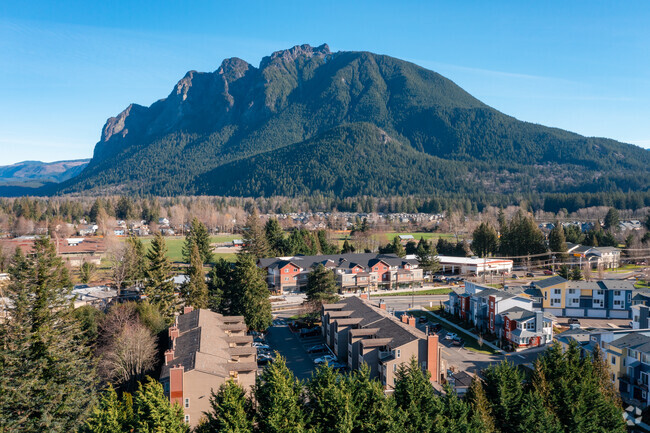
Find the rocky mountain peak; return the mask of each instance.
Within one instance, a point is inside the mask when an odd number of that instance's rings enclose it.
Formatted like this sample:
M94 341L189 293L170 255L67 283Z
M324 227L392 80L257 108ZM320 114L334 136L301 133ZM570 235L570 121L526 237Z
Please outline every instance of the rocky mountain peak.
M275 62L287 63L294 62L297 58L302 57L310 58L315 56L322 57L331 54L329 47L326 43L314 48L308 44L304 44L302 45L297 45L289 49L277 51L271 54L271 56L267 56L263 58L260 64L260 69L263 69Z
M229 82L234 81L244 76L248 70L252 68L255 69L252 65L241 59L236 57L224 59L221 65L217 70L216 73L224 76L225 79Z

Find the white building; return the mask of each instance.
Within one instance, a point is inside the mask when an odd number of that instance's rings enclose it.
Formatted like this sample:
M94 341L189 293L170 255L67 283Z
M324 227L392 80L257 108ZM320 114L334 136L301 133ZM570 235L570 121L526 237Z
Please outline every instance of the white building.
M475 275L508 273L512 271L513 264L512 260L482 258L470 257L437 256L443 273L460 274L477 274Z

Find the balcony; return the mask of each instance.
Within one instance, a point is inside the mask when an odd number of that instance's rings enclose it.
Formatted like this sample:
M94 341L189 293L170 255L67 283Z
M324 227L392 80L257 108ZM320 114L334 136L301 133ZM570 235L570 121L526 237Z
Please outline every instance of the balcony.
M393 350L381 351L380 349L379 353L379 357L380 361L386 358L394 356L394 352Z

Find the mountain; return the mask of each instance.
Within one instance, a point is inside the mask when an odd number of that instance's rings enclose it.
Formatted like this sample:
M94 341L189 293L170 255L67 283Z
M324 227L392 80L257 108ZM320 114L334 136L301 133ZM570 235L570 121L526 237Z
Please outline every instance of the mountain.
M304 45L273 53L255 67L238 58L226 59L215 72L187 72L168 96L147 107L133 104L106 122L90 163L79 175L64 182L49 192L132 193L167 195L190 194L217 194L238 196L324 194L344 196L408 194L525 193L621 191L649 191L650 151L605 138L588 138L566 131L520 121L486 105L441 75L406 61L367 52L331 52L326 44L316 47Z
M6 166L0 166L0 185L5 184L11 184L16 185L22 183L32 185L49 182L62 182L71 178L81 173L91 159L82 159L80 160L60 161L48 163L37 161L25 161Z

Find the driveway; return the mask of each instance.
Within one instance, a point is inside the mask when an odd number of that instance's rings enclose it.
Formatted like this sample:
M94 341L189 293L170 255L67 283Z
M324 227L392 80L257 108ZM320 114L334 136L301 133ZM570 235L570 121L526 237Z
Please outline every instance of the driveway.
M269 328L266 341L272 350L276 351L285 358L288 368L292 370L294 374L297 378L302 380L310 377L314 367L312 359L307 353L297 336L292 333L287 325L282 320L276 320L271 328Z

